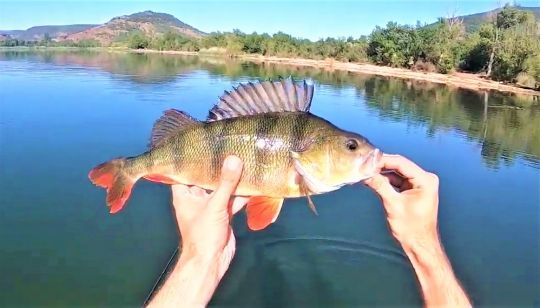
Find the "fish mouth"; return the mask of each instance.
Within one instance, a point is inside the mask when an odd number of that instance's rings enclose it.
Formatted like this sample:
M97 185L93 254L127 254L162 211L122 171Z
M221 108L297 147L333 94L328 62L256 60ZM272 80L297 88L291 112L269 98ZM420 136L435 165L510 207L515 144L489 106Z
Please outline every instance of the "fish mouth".
M359 168L360 174L360 181L366 180L372 177L376 174L380 172L381 167L379 163L382 157L383 152L376 148L369 152L361 163Z

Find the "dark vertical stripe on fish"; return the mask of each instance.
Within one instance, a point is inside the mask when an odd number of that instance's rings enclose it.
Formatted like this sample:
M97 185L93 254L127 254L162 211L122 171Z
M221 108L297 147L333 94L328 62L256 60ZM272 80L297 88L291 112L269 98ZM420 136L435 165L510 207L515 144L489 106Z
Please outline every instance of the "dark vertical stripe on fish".
M155 164L154 158L154 154L155 155L153 151L149 151L151 152L146 152L149 154L145 155L146 170L147 172L151 172Z
M183 163L187 155L188 147L187 149L186 144L189 142L186 142L187 136L186 134L181 134L177 136L176 135L175 141L176 141L173 148L174 148L173 161L173 167L177 174L181 173L183 167Z
M292 133L292 138L291 142L293 143L293 150L298 151L302 151L305 144L305 133L307 129L309 123L309 119L307 114L301 113L297 113L294 119L294 124L291 131Z
M226 131L230 128L227 128L231 125L227 125L230 121L230 119L224 119L224 120L216 122L210 124L205 126L205 142L207 146L211 148L211 175L210 173L212 179L217 179L219 176L221 168L223 154L226 146L226 139L225 141Z

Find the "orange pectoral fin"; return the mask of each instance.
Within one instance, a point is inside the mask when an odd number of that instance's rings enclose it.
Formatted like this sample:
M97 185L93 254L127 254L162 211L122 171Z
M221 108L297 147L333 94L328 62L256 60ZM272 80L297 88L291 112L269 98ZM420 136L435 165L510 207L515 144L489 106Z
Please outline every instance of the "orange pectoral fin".
M278 216L282 206L284 199L280 198L261 197L257 196L249 199L246 206L247 222L249 229L256 231L261 230L265 228L276 220Z
M150 174L143 177L145 178L145 179L150 181L157 182L165 184L169 184L173 185L175 184L179 184L178 182L164 175L156 174Z

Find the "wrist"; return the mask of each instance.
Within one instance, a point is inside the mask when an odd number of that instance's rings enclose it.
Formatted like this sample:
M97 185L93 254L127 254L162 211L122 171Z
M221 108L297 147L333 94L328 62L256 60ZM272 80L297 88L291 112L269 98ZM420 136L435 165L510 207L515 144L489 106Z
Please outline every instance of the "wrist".
M181 250L180 260L188 261L196 261L197 263L208 264L218 263L219 259L222 254L222 252L218 250L212 250L198 249L196 246L187 244L189 245L182 245Z
M182 249L179 259L169 276L165 284L151 303L155 303L156 307L174 306L177 307L205 307L210 300L222 277L220 267L217 256L205 254L201 254L185 245Z
M436 226L427 226L424 228L416 228L413 230L409 230L409 232L394 233L394 236L403 248L405 252L412 251L428 247L440 247L440 240L437 228Z
M221 279L229 267L235 252L234 246L227 246L221 249L207 249L184 243L178 264L192 263L198 266L210 269L215 269L218 274L218 279Z
M414 266L421 270L430 271L433 269L438 268L447 263L447 258L438 234L435 231L434 234L424 234L424 235L411 238L406 242L401 244L405 253L413 265Z

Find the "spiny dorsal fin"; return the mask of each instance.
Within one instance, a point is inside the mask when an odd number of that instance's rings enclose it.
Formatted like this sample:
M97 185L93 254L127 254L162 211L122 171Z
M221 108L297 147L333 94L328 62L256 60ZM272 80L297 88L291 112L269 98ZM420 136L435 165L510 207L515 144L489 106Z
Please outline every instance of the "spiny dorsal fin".
M175 109L171 109L164 112L164 113L155 123L152 130L150 144L149 143L150 148L154 148L162 143L171 136L180 131L191 125L199 123L198 121L186 113Z
M308 112L311 104L314 88L313 84L308 84L305 80L301 82L296 82L291 77L272 81L266 81L241 84L230 92L226 91L219 99L219 102L209 111L208 121L213 121L247 115L272 112Z

